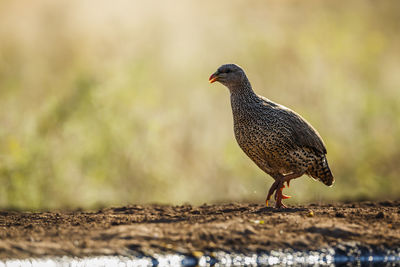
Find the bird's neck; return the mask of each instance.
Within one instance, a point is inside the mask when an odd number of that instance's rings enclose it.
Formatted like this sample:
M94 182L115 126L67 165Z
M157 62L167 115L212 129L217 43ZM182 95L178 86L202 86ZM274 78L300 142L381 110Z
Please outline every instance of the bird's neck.
M229 86L229 88L231 95L231 100L249 102L257 101L258 97L254 92L250 83L247 79L246 80L239 84L237 84Z

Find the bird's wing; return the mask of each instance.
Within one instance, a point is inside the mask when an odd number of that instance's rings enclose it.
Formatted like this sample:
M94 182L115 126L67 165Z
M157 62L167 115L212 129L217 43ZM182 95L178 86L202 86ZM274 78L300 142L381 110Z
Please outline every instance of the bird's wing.
M283 131L283 135L289 139L290 144L295 144L300 147L307 147L319 152L325 154L327 153L325 145L320 135L305 119L295 112L284 106L273 102L263 97L261 97L265 105L272 107L276 112L276 118L281 127L279 128Z

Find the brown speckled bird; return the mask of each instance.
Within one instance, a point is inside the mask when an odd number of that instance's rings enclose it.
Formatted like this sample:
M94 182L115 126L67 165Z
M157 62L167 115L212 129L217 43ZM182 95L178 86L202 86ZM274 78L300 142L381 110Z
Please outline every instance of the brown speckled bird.
M224 85L230 90L231 104L233 115L235 137L240 147L251 160L266 173L273 177L275 181L270 188L266 200L266 205L275 191L276 208L287 207L282 203L282 199L290 198L282 193L285 181L288 187L291 180L306 174L328 186L333 184L334 178L330 170L326 157L327 151L322 139L316 130L303 118L293 111L264 97L255 94L245 72L238 66L234 64L225 64L209 77L210 84L217 81Z

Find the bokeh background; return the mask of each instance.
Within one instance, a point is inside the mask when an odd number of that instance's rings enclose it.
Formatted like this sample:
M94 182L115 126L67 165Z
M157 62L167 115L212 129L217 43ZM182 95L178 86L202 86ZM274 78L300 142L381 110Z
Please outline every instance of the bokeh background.
M248 201L263 202L272 179L260 170L241 152L234 139L228 90L219 84L208 84L208 76L224 63L236 63L244 67L256 92L293 109L301 114L319 130L328 148L328 159L337 181L331 189L307 177L293 181L287 193L294 196L288 203L368 199L391 199L399 197L400 152L400 1L199 1L189 1L25 0L27 1L0 1L0 208L37 209L76 207L91 208L107 205L121 205L129 203L189 203L196 204L225 201Z

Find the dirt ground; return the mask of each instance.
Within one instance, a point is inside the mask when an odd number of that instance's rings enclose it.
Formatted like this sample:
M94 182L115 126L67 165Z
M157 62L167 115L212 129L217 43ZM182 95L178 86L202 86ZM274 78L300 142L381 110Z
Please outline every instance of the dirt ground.
M317 250L330 246L334 247L350 241L367 247L400 248L400 201L385 201L383 202L364 202L329 204L313 204L297 206L282 210L266 207L261 204L237 203L195 206L187 205L179 206L157 205L134 205L123 207L107 208L91 212L84 211L30 212L0 211L0 259L66 255L75 256L100 255L149 255L169 252L190 254L217 251L256 252L290 248L296 250Z

